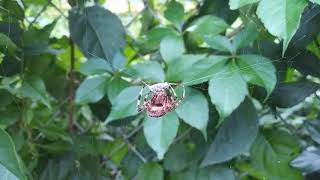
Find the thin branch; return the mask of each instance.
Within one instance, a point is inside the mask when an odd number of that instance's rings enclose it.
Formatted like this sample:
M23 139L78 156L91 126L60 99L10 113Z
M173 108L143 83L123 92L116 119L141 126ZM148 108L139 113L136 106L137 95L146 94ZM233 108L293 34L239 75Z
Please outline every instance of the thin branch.
M189 128L180 135L179 137L175 138L175 139L172 144L176 144L177 143L185 137L191 132L192 128L191 127Z
M50 1L50 5L61 14L64 18L68 19L68 17L57 7L54 3Z
M276 118L276 119L280 119L280 120L284 125L291 133L292 135L297 136L299 135L297 133L295 127L290 124L279 114L277 110L276 111L275 109L274 114Z
M226 37L230 39L231 38L236 35L244 29L244 25L243 24L241 25L233 30L233 31L227 34L226 33Z
M32 21L30 23L28 27L29 29L31 27L33 23L35 23L40 16L45 10L46 12L46 10L51 2L51 0L48 0L47 2L42 8Z
M68 97L69 101L68 118L68 127L70 132L73 132L73 127L74 111L74 107L75 89L75 79L74 75L75 59L75 50L74 43L70 37L69 43L70 45L70 62L69 79L69 90Z

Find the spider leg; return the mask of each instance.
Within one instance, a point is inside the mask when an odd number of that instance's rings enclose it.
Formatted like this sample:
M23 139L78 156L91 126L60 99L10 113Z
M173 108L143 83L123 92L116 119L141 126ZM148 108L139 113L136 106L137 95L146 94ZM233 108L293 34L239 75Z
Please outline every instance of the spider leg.
M176 107L179 106L184 99L185 97L185 89L184 85L181 85L183 89L183 92L181 97L179 98L178 99L174 90L174 92L176 99L175 105ZM171 86L170 87L173 89Z
M141 99L143 91L145 87L145 84L140 91L139 96L138 94L137 107L137 111L140 112L144 111L145 107L144 106L144 102L146 101L146 97L144 97L143 105L141 105Z

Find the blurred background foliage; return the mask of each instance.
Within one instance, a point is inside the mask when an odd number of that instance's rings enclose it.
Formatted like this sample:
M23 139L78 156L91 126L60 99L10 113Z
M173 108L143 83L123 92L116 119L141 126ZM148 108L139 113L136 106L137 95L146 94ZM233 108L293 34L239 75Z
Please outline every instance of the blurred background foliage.
M312 0L159 0L0 0L0 179L21 180L33 179L49 180L94 179L183 180L254 180L281 180L320 179L320 58L320 0ZM137 97L144 81L149 84L164 82L179 83L175 90L181 95L181 85L186 85L187 97L176 110L158 119L148 117L143 113L138 114L136 110Z

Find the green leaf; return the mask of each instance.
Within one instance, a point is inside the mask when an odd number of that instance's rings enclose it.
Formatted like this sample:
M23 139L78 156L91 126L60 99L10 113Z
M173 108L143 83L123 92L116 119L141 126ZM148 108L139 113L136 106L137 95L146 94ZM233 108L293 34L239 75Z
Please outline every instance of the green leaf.
M272 34L283 39L283 50L282 54L284 55L290 41L296 32L299 26L300 22L301 15L304 9L307 5L307 0L275 0L271 1L267 0L261 0L258 6L257 14L268 30Z
M305 100L305 98L306 98L314 93L319 89L320 89L320 84L318 84L308 80L299 80L301 81L286 83L282 83L278 85L270 97L272 104L276 105L277 107L284 108L288 108L296 105Z
M100 58L90 58L84 63L80 64L79 70L82 74L87 75L103 74L104 73L109 72L111 71L110 66L107 62Z
M163 159L163 157L172 142L177 134L178 129L179 125L179 121L177 116L174 112L170 112L172 113L169 113L164 116L157 118L153 118L148 116L145 118L144 125L144 134L147 141L150 147L157 153L158 159Z
M205 58L207 56L203 55L193 55L189 54L191 55L183 55L178 57L174 59L168 63L168 68L166 74L166 80L171 82L175 82L182 81L188 73L189 74L193 69L193 64L194 64L200 60Z
M90 76L85 79L80 85L76 92L76 95L75 102L79 104L91 103L99 101L100 99L104 97L104 96L107 92L108 85L109 81L109 77L106 75L97 75L93 76Z
M25 175L24 175L22 162L21 161L17 153L13 142L11 138L4 130L0 129L0 163L2 166L0 170L6 171L7 170L11 172L12 174L21 180L25 180L27 179ZM1 172L0 178L2 174L3 175Z
M262 56L254 55L241 55L237 61L242 75L248 82L264 87L269 96L275 87L277 81L276 72L275 68L270 60Z
M107 91L108 97L109 99L112 104L114 104L117 96L119 95L122 90L128 87L129 87L130 84L126 81L118 77L113 77L110 82L108 88L108 93Z
M140 167L138 171L137 178L139 180L163 180L164 178L164 173L162 167L158 164L154 162L151 162L144 164Z
M103 8L99 6L92 6L84 9L81 13L78 8L74 8L70 11L69 20L70 33L72 38L79 47L84 55L88 58L97 57L102 58L112 65L112 70L117 70L120 68L115 66L115 64L120 63L114 60L116 55L120 53L124 49L125 43L125 30L119 18L108 10Z
M232 62L226 66L222 70L221 68L219 73L214 74L209 82L209 87L208 91L212 102L216 107L219 113L220 118L224 118L231 114L234 109L236 109L245 98L248 93L246 81L243 78L240 73L240 69Z
M191 126L199 130L203 133L203 134L206 139L206 131L207 125L209 118L209 112L208 103L206 97L199 91L191 88L187 88L186 91L186 97L182 104L176 109L178 116Z
M192 65L192 68L184 74L185 78L184 76L183 84L188 85L198 84L207 81L216 75L218 75L222 69L226 66L228 59L228 57L224 56L209 56L198 61Z
M259 127L257 114L254 106L252 102L247 98L223 123L219 129L216 136L207 153L201 165L204 166L212 165L224 162L230 160L235 157L249 150L251 145L254 141L258 133L258 129Z
M167 36L161 40L160 47L160 52L163 59L167 62L169 62L185 53L185 49L183 40L181 36L171 35L169 36Z
M15 44L9 37L2 33L0 33L0 50L3 50L1 51L6 52L7 49L9 53L12 54L16 51L17 47Z
M120 93L115 99L112 104L112 108L110 113L106 120L106 123L108 123L115 120L131 116L138 114L137 109L136 111L136 106L139 93L142 87L140 86L134 86L123 89Z
M183 5L178 2L177 2L174 0L172 0L167 6L167 8L165 12L164 13L165 18L172 22L179 31L181 31L183 23L184 13L184 9Z
M234 51L234 49L230 41L227 37L217 35L219 36L205 36L204 38L205 42L209 45L210 48L224 52L229 52L233 53Z
M231 169L223 166L209 166L211 167L204 168L199 170L199 172L197 176L197 180L234 180L236 179L234 173L235 172Z
M190 162L192 155L192 154L188 152L188 147L183 143L180 143L173 145L169 150L164 157L163 164L164 168L169 171L173 171L177 172L182 170L186 168L190 163Z
M225 31L228 27L228 25L224 20L219 18L215 16L209 15L205 15L207 16L203 16L194 21L187 29L188 32L191 32L202 38L207 37L205 36L210 36L212 37L217 35Z
M234 10L249 4L255 3L261 1L259 0L229 0L229 5L231 10Z
M301 173L289 166L290 161L294 159L298 154L300 150L299 145L296 139L292 136L287 133L288 132L273 129L265 132L259 135L258 136L251 148L251 159L254 166L257 170L261 171L265 179L280 180L303 180Z
M44 84L43 80L38 77L34 76L28 76L23 80L22 85L20 89L20 93L22 97L30 98L30 99L42 102L45 105L49 108L51 108L50 101L50 97L46 90L45 84Z
M3 166L0 164L0 179L5 180L18 180L20 179L16 177L18 176L16 176Z
M240 48L245 47L254 41L258 37L259 33L257 29L258 29L257 25L253 22L248 24L247 24L246 28L243 30L238 34L236 36L233 40L233 46L236 50Z
M152 61L145 61L134 64L127 68L124 72L124 74L126 74L130 75L131 78L140 78L147 81L156 82L164 82L164 73L162 67L158 62Z
M175 31L169 28L165 28L159 27L160 28L155 28L147 32L143 38L143 43L144 47L150 50L154 50L158 48L162 39L167 36L176 36L177 34Z

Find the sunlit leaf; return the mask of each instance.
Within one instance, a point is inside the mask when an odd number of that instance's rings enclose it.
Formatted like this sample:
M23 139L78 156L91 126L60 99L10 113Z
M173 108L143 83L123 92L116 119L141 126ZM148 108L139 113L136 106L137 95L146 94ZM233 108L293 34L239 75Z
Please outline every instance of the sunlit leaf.
M187 31L191 32L202 38L206 37L207 36L214 36L219 34L223 32L228 28L228 24L222 19L219 18L215 16L209 15L205 15L207 16L203 16L195 20L187 29Z
M140 78L147 81L156 82L163 82L164 80L164 73L161 65L158 63L154 61L145 61L134 64L130 66L123 72L125 75L129 75L132 78Z
M307 0L275 0L271 1L267 0L261 0L258 6L257 14L268 30L272 34L283 39L283 55L287 48L289 43L299 27L301 15L304 9L307 5Z
M136 107L138 96L140 91L142 87L140 86L134 86L126 88L125 89L121 91L119 95L117 96L112 104L112 106L111 111L106 120L106 123L108 123L115 120L131 116L138 114Z
M208 91L211 98L211 102L215 105L218 111L221 118L224 118L231 114L234 109L236 109L245 98L248 93L247 86L245 79L241 75L240 70L235 64L231 63L226 66L222 69L221 68L219 73L214 74L209 82L209 87Z
M185 122L193 127L194 127L202 132L205 138L206 138L206 131L207 125L209 118L209 112L208 103L206 97L199 91L191 88L187 88L186 93L186 97L182 104L176 109L176 111L179 117L185 121Z
M178 57L182 55L185 51L184 43L182 38L183 37L170 35L171 36L167 36L161 40L160 47L160 52L163 59L167 62L169 62Z
M146 117L144 121L144 134L148 143L151 147L157 153L158 159L163 159L164 155L173 141L177 133L179 125L179 121L177 116L176 113L172 112L170 113L169 113L164 116L158 118Z
M242 75L248 82L264 87L269 95L270 95L273 90L275 87L277 80L276 75L276 71L271 61L271 60L268 59L262 56L254 55L241 55L237 61Z
M183 23L184 13L184 9L183 5L178 2L177 2L174 0L172 0L167 6L167 8L165 12L164 11L164 16L175 25L175 27L179 30L181 30Z
M93 76L90 76L83 81L80 85L76 92L76 97L75 99L76 103L82 104L96 102L100 100L107 92L108 85L109 81L109 77L106 75L97 75Z

